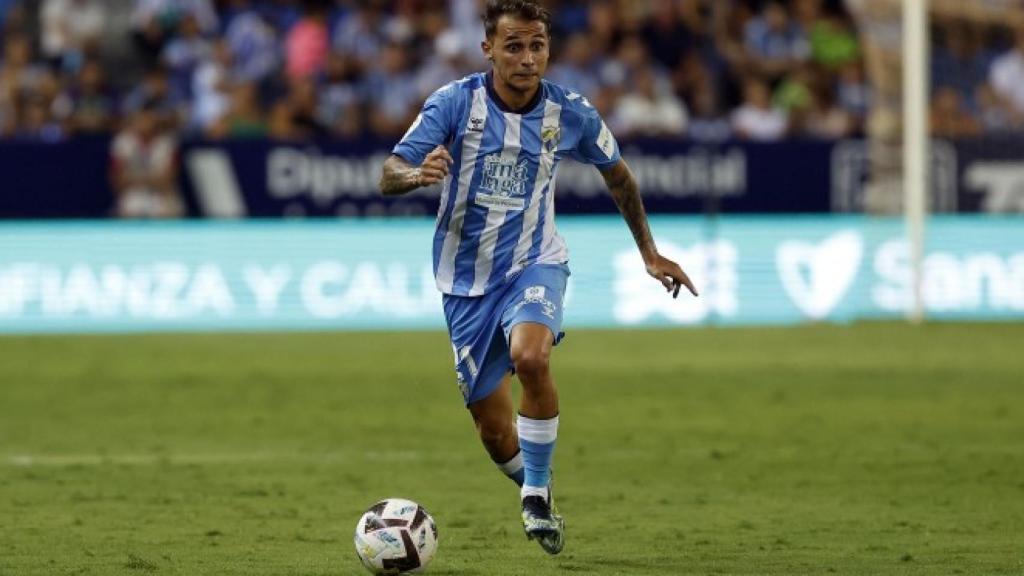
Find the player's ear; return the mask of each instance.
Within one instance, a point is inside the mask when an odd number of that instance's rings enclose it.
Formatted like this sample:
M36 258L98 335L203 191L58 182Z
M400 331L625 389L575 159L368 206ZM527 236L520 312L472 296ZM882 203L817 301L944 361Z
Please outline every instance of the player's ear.
M493 62L492 47L491 43L486 40L481 42L481 48L486 59L489 61Z

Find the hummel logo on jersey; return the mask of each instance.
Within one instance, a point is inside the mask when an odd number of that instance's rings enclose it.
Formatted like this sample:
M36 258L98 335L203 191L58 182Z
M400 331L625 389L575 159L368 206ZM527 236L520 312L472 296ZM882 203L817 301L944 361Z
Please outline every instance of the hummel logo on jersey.
M483 126L485 119L476 117L471 117L469 121L470 123L468 130L476 132L483 132Z

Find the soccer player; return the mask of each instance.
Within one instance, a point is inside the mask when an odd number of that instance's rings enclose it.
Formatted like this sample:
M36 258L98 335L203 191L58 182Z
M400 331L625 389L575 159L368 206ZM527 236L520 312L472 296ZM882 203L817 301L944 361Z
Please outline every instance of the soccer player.
M554 511L550 489L550 470L559 422L559 401L549 366L551 349L561 339L562 300L569 274L567 248L554 226L554 187L557 164L566 156L598 167L640 250L647 272L676 297L683 285L696 297L697 291L678 264L660 255L652 238L635 179L619 153L617 143L595 109L582 95L542 79L549 60L550 14L535 0L488 0L484 17L486 37L481 46L492 70L471 75L440 88L427 99L421 112L385 163L380 185L383 195L396 195L441 182L442 192L433 245L433 266L454 351L458 383L484 446L498 467L520 486L524 531L550 554L560 553L564 542L564 520ZM523 388L518 418L514 418L510 376L515 373Z

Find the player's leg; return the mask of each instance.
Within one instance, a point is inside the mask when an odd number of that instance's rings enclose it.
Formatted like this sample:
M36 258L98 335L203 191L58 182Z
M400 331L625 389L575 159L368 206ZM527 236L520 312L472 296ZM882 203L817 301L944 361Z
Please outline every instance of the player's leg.
M510 383L511 362L504 332L500 324L502 294L478 297L462 297L447 295L442 299L455 359L455 367L460 389L484 446L499 469L520 487L523 481L522 459L519 453Z
M546 420L557 417L559 408L557 391L550 370L550 362L551 350L554 343L554 335L548 325L532 322L522 322L514 326L510 335L510 353L513 365L523 387L523 393L520 406L520 415L531 419Z
M524 528L529 538L537 539L546 552L557 554L563 547L564 522L553 509L550 490L550 471L559 424L559 406L557 390L550 369L551 352L561 333L562 307L568 273L566 266L538 265L528 267L516 281L505 303L502 324L508 341L510 360L523 389L517 425L520 448L525 469L524 484L521 490Z
M548 325L532 322L521 322L513 326L510 336L510 354L512 362L523 389L517 425L520 447L523 451L524 463L526 470L522 496L536 495L546 499L550 475L550 469L557 433L559 408L557 391L550 370L550 358L554 335Z
M524 480L524 468L516 427L511 389L511 373L506 373L497 389L488 396L470 404L469 408L482 443L492 459L501 471L521 487Z
M510 336L510 354L517 374L523 387L523 391L517 425L520 447L525 470L524 481L521 491L524 528L528 537L537 539L545 551L555 555L562 550L564 543L564 521L554 510L550 488L550 470L558 429L558 396L550 370L550 354L555 338L549 325L531 322L521 322L513 326Z

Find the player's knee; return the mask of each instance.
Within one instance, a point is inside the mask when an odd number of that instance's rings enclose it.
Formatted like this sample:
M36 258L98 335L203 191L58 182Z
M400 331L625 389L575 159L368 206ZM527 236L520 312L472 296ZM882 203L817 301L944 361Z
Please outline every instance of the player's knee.
M539 348L523 348L513 352L512 359L517 373L521 379L529 379L545 377L548 373L549 369L549 353Z
M510 438L516 435L514 424L509 418L498 418L494 417L490 418L485 418L476 419L476 425L481 440L485 445L492 446L500 446Z

